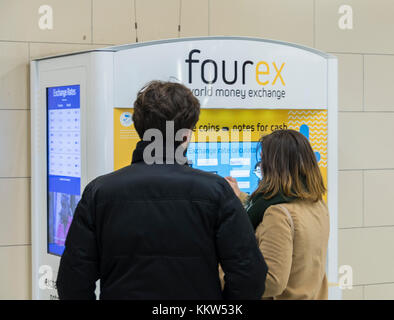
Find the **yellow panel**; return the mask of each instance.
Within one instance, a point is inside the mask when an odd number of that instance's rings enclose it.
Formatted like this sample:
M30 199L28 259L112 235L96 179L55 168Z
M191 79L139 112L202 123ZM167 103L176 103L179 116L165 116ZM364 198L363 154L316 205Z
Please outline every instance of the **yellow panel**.
M139 140L139 137L132 122L132 108L128 109L119 108L115 108L114 111L114 169L117 170L131 164L132 152L135 148L136 145Z
M279 129L291 129L302 132L309 140L315 153L318 153L320 158L319 164L325 184L327 185L327 110L279 110L257 109L201 109L200 119L193 130L192 142L211 141L258 141L262 135L265 135ZM139 139L131 120L131 117L133 109L115 109L114 112L114 166L116 170L130 164L132 153Z

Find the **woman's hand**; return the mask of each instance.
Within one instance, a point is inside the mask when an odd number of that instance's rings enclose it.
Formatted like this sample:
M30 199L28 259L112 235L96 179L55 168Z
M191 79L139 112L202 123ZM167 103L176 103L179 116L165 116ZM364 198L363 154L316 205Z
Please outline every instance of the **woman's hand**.
M225 180L229 183L235 194L239 199L241 192L238 186L238 184L235 178L234 178L230 176L226 177L225 176Z

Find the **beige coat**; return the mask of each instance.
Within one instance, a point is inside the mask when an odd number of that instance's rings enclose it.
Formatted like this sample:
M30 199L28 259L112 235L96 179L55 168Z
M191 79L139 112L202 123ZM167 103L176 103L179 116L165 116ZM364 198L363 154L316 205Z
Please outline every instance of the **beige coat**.
M329 232L329 218L327 206L323 201L314 203L300 200L290 203L270 206L266 211L262 223L256 228L256 236L259 247L262 252L268 266L268 271L263 298L280 299L327 299L328 293L328 284L326 276L326 260Z

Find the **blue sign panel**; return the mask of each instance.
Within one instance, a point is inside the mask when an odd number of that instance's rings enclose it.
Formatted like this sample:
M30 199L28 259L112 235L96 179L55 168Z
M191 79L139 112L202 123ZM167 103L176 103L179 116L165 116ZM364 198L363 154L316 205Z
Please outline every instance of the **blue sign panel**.
M80 124L80 85L71 85L69 86L53 87L47 88L47 150L48 170L47 174L48 198L48 252L57 255L63 255L65 239L72 220L73 215L81 194L81 177Z

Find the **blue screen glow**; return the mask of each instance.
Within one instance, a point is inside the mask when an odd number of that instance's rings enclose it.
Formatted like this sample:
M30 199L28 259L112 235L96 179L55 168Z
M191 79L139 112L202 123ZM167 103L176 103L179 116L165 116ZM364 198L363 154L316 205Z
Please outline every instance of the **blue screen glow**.
M187 152L187 157L190 162L192 167L198 169L220 175L221 177L231 176L237 180L240 190L250 194L256 189L261 178L258 154L258 142L190 142Z
M72 219L77 204L80 198L81 190L80 129L80 85L71 85L69 86L53 87L47 88L47 152L48 170L47 174L48 196L48 253L59 255L63 254L65 241Z

